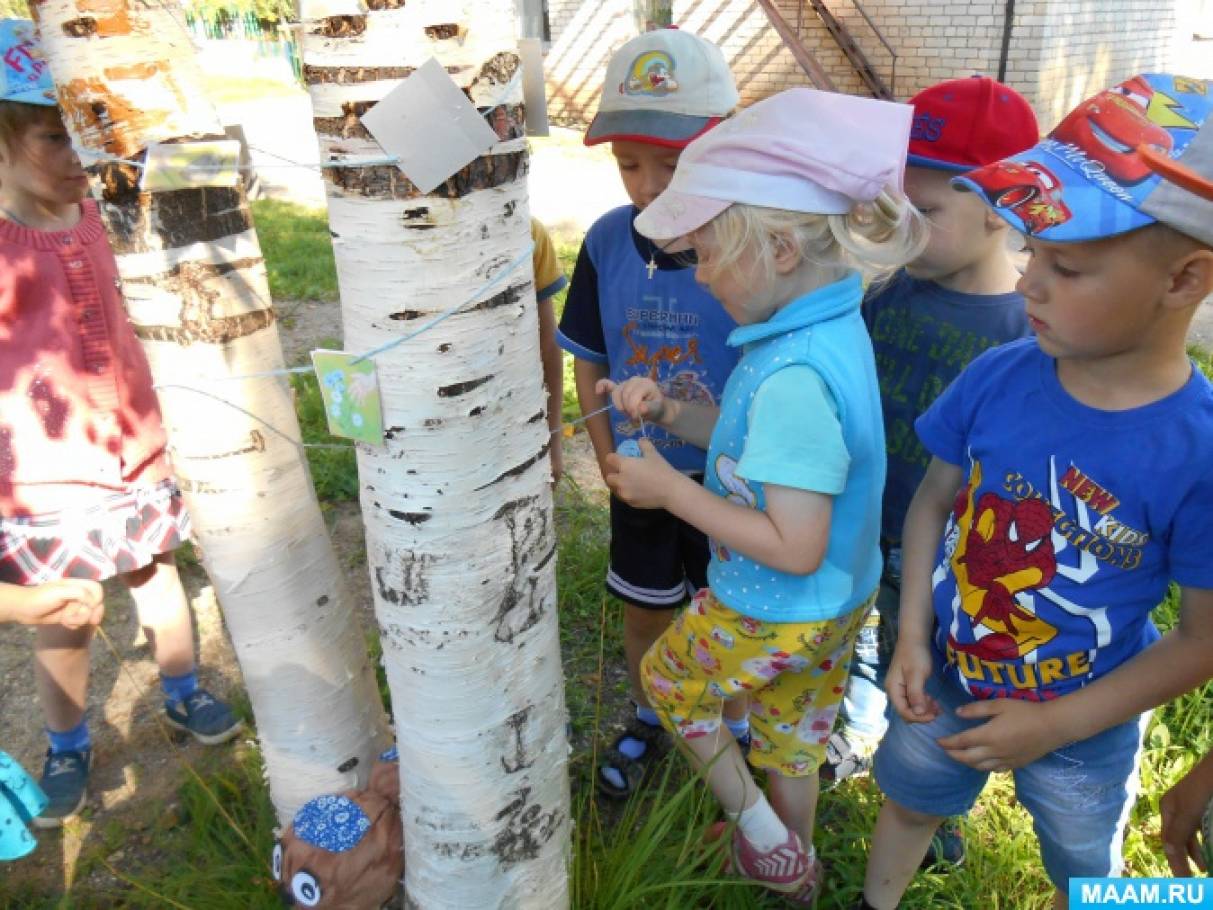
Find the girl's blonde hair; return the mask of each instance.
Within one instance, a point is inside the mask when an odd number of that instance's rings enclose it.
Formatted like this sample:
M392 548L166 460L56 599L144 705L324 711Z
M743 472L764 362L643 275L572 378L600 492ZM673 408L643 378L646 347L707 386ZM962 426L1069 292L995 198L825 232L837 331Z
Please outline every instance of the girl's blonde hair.
M732 205L710 222L719 252L713 255L712 267L724 269L735 263L748 248L755 252L757 272L773 278L776 247L790 242L798 248L804 260L825 269L858 269L867 279L879 281L919 256L928 241L927 222L903 193L888 187L871 203L856 203L846 215L826 215L789 211L741 203Z

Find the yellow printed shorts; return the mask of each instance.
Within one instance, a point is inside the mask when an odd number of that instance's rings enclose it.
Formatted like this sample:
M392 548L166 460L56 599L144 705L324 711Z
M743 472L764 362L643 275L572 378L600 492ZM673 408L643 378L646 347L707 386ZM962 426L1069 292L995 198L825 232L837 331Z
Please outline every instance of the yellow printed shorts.
M723 701L744 694L749 699L752 742L750 764L794 778L815 774L822 761L844 692L855 642L875 598L850 613L832 620L798 623L770 623L744 616L722 604L708 589L701 589L683 612L649 650L641 662L641 679L648 697L667 728L685 738L713 735L720 726Z

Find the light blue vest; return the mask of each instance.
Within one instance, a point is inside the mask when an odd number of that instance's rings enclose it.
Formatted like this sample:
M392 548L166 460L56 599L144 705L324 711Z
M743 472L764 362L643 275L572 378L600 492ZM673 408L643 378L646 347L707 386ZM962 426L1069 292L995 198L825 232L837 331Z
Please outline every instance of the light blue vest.
M750 403L762 382L778 370L791 365L806 365L818 373L832 394L851 462L845 490L834 498L829 542L821 568L809 575L792 575L760 564L713 541L708 580L714 595L729 607L746 616L773 622L810 622L843 616L862 604L877 588L881 569L879 542L882 494L885 478L885 445L878 385L871 342L860 313L862 287L858 275L854 274L790 302L764 323L739 327L729 335L729 345L743 348L743 357L731 375L722 396L721 412L710 442L704 486L723 497L765 510L763 484L747 482L733 473L745 446Z

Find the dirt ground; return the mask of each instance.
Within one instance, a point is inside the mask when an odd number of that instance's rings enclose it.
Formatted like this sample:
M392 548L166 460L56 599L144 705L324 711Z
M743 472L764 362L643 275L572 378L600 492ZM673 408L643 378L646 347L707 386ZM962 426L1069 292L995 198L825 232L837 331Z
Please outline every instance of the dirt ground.
M77 872L80 858L102 843L120 843L105 858L119 869L128 852L139 852L144 859L155 853L156 832L177 822L172 798L188 774L183 762L188 761L200 769L230 759L230 750L250 748L251 730L232 744L210 749L187 739L169 740L158 721L162 703L156 667L147 644L140 644L133 602L120 582L106 585L106 617L92 647L92 670L87 707L95 753L88 805L81 818L59 832L37 832L39 848L27 858L4 865L0 879L0 907L7 888L25 887L46 895L49 903L69 888L110 890L121 885L102 868L80 882ZM32 675L32 631L22 626L0 626L0 747L18 759L35 778L40 774L46 743ZM210 582L198 562L190 558L178 560L196 620L200 673L203 685L247 711L242 680ZM375 628L371 592L365 565L363 532L357 502L338 503L326 514L331 535L364 629ZM341 338L338 306L334 303L296 301L280 304L280 332L287 363L305 362L309 350L324 338ZM566 467L585 491L602 486L584 433L565 440ZM126 833L122 838L105 837L117 824Z

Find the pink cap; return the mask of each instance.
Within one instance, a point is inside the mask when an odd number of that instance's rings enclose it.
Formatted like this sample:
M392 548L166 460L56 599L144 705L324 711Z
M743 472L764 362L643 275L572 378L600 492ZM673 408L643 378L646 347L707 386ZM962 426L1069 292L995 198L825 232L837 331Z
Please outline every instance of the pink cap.
M736 202L778 209L823 214L846 214L856 202L872 202L886 186L901 189L913 112L909 105L801 88L788 90L760 101L689 144L680 157L671 185L635 219L638 232L656 241L677 238L696 230Z

